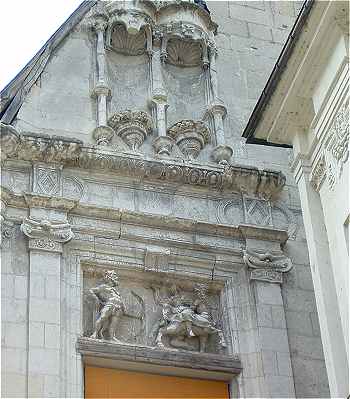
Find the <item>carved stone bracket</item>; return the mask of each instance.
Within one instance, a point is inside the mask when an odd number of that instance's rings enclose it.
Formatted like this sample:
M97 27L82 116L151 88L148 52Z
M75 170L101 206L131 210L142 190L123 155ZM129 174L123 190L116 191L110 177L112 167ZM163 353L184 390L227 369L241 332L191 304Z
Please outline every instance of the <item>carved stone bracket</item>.
M46 219L40 221L34 220L30 218L26 218L23 222L21 226L21 230L27 237L32 238L48 238L61 243L65 243L71 240L74 236L70 226L68 223L54 223Z
M128 145L131 150L136 152L144 142L147 136L151 133L152 125L152 120L150 116L146 113L142 111L133 111L127 110L115 114L109 119L108 124L115 130L116 134L122 138L124 142Z
M246 248L243 252L243 262L247 265L250 272L250 279L281 284L283 280L281 275L291 270L292 266L291 259L286 256L281 249L281 245L284 244L288 237L288 233L283 230L278 230L270 228L260 228L247 225L239 226L246 240Z
M198 157L199 153L210 140L210 133L208 128L202 122L198 121L187 120L183 120L176 123L168 129L168 135L173 138L183 154L187 157L185 158L192 160Z

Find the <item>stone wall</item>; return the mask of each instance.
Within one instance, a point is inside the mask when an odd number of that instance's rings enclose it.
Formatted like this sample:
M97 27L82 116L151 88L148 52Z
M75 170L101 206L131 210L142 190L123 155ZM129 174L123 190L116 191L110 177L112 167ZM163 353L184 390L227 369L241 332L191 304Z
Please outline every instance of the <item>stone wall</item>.
M299 199L288 165L288 150L275 148L246 145L240 136L258 97L275 62L293 22L300 4L295 2L250 2L208 2L214 20L219 24L217 37L219 95L227 106L225 125L226 143L234 148L233 163L281 171L286 175L286 183L281 192L266 198L247 192L245 183L234 192L200 183L195 163L191 165L195 170L193 182L175 181L165 177L156 181L142 177L143 165L136 158L134 174L123 174L109 168L109 152L98 153L99 161L106 161L100 169L68 164L61 168L46 162L9 160L5 162L1 185L10 191L2 215L17 224L13 237L5 241L4 260L5 298L11 303L5 307L4 345L10 356L6 357L5 396L32 394L49 396L58 391L61 396L73 397L82 395L82 363L75 347L78 337L83 334L83 310L84 268L88 266L98 270L108 267L138 271L147 269L147 251L162 255L161 267L167 266L166 270L152 270L163 276L165 271L190 280L195 278L222 284L225 298L222 313L226 315L225 324L229 341L229 354L240 356L243 372L232 380L232 392L239 387L240 397L325 397L329 395ZM28 95L14 123L18 131L78 138L86 144L94 143L92 132L96 125L96 100L91 97L95 76L94 41L84 19L53 53L45 70ZM75 238L55 255L55 268L61 267L60 279L55 286L62 301L54 304L60 316L60 334L36 345L33 322L28 333L28 301L32 304L43 289L43 298L50 299L48 282L29 293L26 287L34 282L29 275L29 257L25 239L19 228L21 221L34 216L69 222ZM110 112L126 108L149 110L147 96L149 72L145 66L143 56L134 58L132 71L123 56L108 55L106 68L112 92L108 107ZM191 68L191 76L185 75L185 69L169 66L167 79L181 78L169 83L169 124L183 118L200 119L206 102L199 69ZM252 239L240 225L254 225L254 234L261 235L256 241L280 255L282 242L285 257L290 258L294 268L283 274L282 289L278 283L281 273L271 282L252 279L242 257L244 249ZM49 373L33 369L26 359L27 350L40 361L40 349L52 349L51 367L60 369ZM63 195L67 209L60 202L57 213L48 198ZM141 149L147 157L154 156L149 136ZM224 167L211 164L209 171L224 175ZM198 160L204 164L210 163L209 152L204 151ZM42 248L42 263L51 255L52 248ZM118 87L113 76L118 73L126 89ZM175 171L187 163L178 156ZM35 204L22 193L35 192ZM26 233L31 244L39 238ZM17 328L16 341L10 332ZM41 324L49 327L50 322L46 319ZM59 346L61 350L60 360L56 355ZM160 164L154 164L152 170L156 171ZM132 88L133 76L138 83ZM17 384L10 383L15 375ZM116 67L124 61L123 69ZM30 368L28 383L25 377ZM192 107L193 93L196 101Z

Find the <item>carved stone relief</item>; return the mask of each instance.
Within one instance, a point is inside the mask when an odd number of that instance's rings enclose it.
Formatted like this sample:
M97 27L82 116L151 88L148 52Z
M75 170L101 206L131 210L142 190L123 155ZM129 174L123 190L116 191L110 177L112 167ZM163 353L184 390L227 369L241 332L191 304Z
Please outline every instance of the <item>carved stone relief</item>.
M200 152L210 140L210 133L208 128L202 122L198 121L187 120L183 120L178 122L168 129L167 134L174 139L179 148L186 158L192 160L197 158Z
M133 111L127 110L115 114L110 117L108 123L115 131L118 136L125 142L132 151L136 152L144 142L146 138L150 133L152 128L152 120L150 116L146 113L142 111Z
M62 244L66 243L71 240L74 236L69 223L53 222L47 219L39 220L31 218L27 218L22 222L21 231L30 239L29 246L32 249L37 249L55 252L62 252Z
M80 200L83 197L85 189L84 183L79 179L77 177L71 176L67 176L63 177L63 197L70 199L76 200Z
M243 196L244 211L245 217L245 223L263 226L272 226L272 219L270 201L259 200L245 196Z
M217 206L217 219L219 223L223 224L238 225L243 222L244 218L242 198L236 197L235 199L227 200L220 201Z
M109 170L116 174L135 177L139 180L158 181L164 181L169 183L186 184L204 187L216 190L225 190L232 192L250 194L259 198L267 199L275 197L283 188L285 184L285 176L280 172L239 165L229 165L201 166L174 160L167 161L158 159L134 157L130 154L119 154L99 147L83 146L81 141L72 139L71 140L45 136L33 134L20 135L20 143L15 153L11 153L11 158L15 159L46 162L46 151L49 144L56 141L62 142L65 150L61 152L60 145L54 145L50 148L56 149L51 153L51 161L60 163L64 166L98 170ZM176 129L178 133L182 130Z
M334 118L329 130L326 143L323 152L315 164L311 173L310 181L313 188L317 191L319 191L324 181L327 181L329 190L333 190L336 184L339 180L342 174L344 166L348 159L349 155L349 112L348 103L344 103Z
M48 165L34 164L33 169L33 192L40 194L58 196L62 196L62 183L61 172L62 166L58 166L56 165L52 166Z
M147 41L146 35L144 30L142 30L133 35L129 34L125 26L120 24L117 24L112 28L111 33L110 42L109 44L111 48L120 53L127 55L141 55L146 51Z
M282 273L288 272L292 267L292 263L290 259L284 255L282 251L274 250L264 250L260 249L255 250L249 248L243 251L243 260L250 270L250 280L258 280L276 283L282 283Z
M152 256L146 252L147 269L137 274L121 272L119 278L114 270L106 270L102 276L103 269L98 270L90 266L83 268L84 278L84 335L92 338L160 348L167 350L185 350L201 352L220 353L225 351L226 346L220 318L220 299L218 293L205 284L179 280L166 278L153 270L161 270L156 266L154 251ZM145 278L145 272L149 277ZM167 255L162 253L162 257Z

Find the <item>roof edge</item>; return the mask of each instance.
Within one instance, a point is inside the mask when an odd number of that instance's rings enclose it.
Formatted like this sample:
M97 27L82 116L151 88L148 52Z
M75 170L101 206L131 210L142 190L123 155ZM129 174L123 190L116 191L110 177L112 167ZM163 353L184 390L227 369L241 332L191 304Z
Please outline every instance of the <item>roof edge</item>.
M256 144L281 147L292 148L292 146L287 144L281 144L269 142L267 140L255 138L255 131L260 121L261 117L275 90L297 42L300 36L307 19L316 0L305 0L305 1L293 26L284 45L275 65L263 90L253 110L246 126L241 136L247 139L246 143L251 144Z
M49 58L52 52L64 39L72 28L76 26L90 9L96 4L97 0L84 0L50 37L31 59L17 74L0 92L0 115L1 119L4 123L11 124L18 111L21 106L26 95L29 91L44 69Z

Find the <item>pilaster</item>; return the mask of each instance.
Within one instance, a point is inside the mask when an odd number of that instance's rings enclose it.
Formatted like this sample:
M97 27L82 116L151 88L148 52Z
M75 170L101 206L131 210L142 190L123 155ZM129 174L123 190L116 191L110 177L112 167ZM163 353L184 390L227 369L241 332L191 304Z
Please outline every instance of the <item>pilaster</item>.
M28 397L58 397L62 396L60 389L61 372L60 361L61 334L61 271L63 245L75 237L67 220L67 213L75 206L75 202L57 198L57 202L51 197L28 194L26 200L29 210L29 216L22 221L21 230L28 239L29 249L29 260L30 264L29 273L28 312Z
M239 227L246 240L246 248L244 252L243 259L248 268L250 286L256 312L253 325L253 341L251 350L256 357L257 365L256 376L258 383L256 384L258 391L253 393L258 396L271 398L284 397L295 398L295 393L285 314L281 288L283 280L283 273L288 272L292 267L291 260L282 253L281 246L287 239L287 232L247 225Z
M325 177L324 159L321 157L313 169L305 156L298 154L292 166L292 170L298 185L303 215L309 253L312 276L319 319L321 335L330 389L332 397L345 397L348 393L347 383L349 366L347 356L347 349L342 327L341 319L336 291L334 272L331 261L328 239L321 200L318 190L319 190Z

